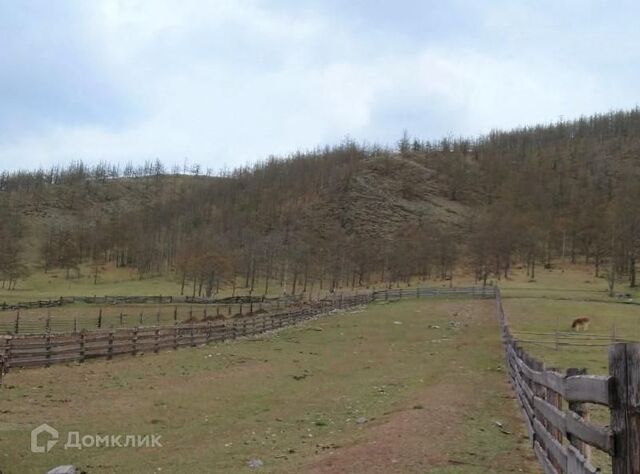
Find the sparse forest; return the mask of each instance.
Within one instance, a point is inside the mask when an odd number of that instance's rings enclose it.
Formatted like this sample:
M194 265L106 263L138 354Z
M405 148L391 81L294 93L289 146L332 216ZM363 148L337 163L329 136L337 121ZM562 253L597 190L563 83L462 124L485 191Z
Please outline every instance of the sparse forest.
M96 283L106 265L133 268L140 279L161 274L180 282L184 294L214 296L220 288L238 284L259 295L276 283L290 293L408 281L412 277L449 279L461 267L473 272L479 282L508 277L513 264L524 264L533 279L540 266L550 266L559 259L574 262L581 260L593 265L594 275L608 278L613 293L616 281L637 285L637 261L640 243L640 109L491 134L474 139L445 139L429 143L404 134L394 149L346 142L337 146L267 160L257 165L215 175L198 167L166 169L160 161L123 169L105 164L92 167L77 163L67 168L6 173L0 176L0 272L4 288L12 288L29 273L63 268L67 278L75 278L80 268L89 269Z

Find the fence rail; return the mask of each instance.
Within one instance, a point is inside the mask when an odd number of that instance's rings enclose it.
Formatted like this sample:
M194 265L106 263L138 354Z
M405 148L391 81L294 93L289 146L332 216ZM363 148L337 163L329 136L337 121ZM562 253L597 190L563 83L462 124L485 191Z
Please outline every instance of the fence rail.
M587 375L585 369L571 368L563 374L545 365L531 356L522 348L510 329L498 289L496 293L497 316L500 322L502 338L504 344L508 374L522 410L535 453L546 474L587 474L600 472L592 463L592 448L598 449L610 457L613 474L640 474L640 344L620 343L609 346L609 376ZM610 426L598 426L590 421L588 404L597 404L608 408L610 415Z
M157 305L157 307L113 306L90 308L80 308L79 315L64 314L52 315L50 310L40 312L36 310L26 311L17 310L14 315L0 315L0 334L36 334L48 332L76 332L80 330L109 329L142 326L148 326L173 325L186 322L192 322L198 319L207 320L215 317L230 316L269 312L279 312L288 306L279 300L275 302L270 301L254 303L219 304L203 305Z
M70 296L30 301L11 303L4 302L0 304L0 311L7 311L23 309L52 308L77 303L81 303L101 305L144 304L201 304L205 305L216 304L244 304L264 302L268 302L286 304L302 300L300 295L293 295L274 297L244 295L219 298L209 298L185 296L176 296L147 295L143 296Z
M74 332L82 330L109 329L145 326L174 325L199 319L205 320L224 315L231 316L257 312L280 312L286 307L302 303L301 295L272 298L240 296L211 300L199 298L164 296L116 296L68 297L55 300L44 300L22 303L12 307L17 312L12 315L0 315L0 334L28 334ZM391 289L373 292L373 298L378 301L422 297L495 297L495 290L491 287L470 287L466 288L413 288ZM68 314L52 315L50 308L75 303L81 302L100 306L92 310L88 308L81 309L83 314L76 316ZM150 304L157 305L157 308L127 307L125 305L141 305ZM328 299L332 301L349 296L343 294L333 294ZM47 309L47 311L38 311L34 308Z
M409 298L461 296L494 298L495 288L470 287L466 288L419 288L386 290L357 295L336 294L329 299L320 300L299 308L272 312L260 311L248 314L238 314L232 318L223 317L220 313L220 306L210 313L204 308L202 321L197 321L195 313L189 308L189 323L178 321L177 309L164 316L159 312L151 316L153 324L145 326L143 316L119 314L120 327L103 328L109 322L102 320L102 312L96 317L80 318L47 317L45 321L19 321L9 321L9 326L16 325L14 333L0 338L0 355L4 358L5 368L47 366L57 363L80 361L100 357L110 358L122 354L132 354L224 340L249 335L292 324L334 309L347 308L375 301ZM246 308L254 310L250 303ZM282 300L277 300L277 309ZM128 322L133 326L123 327ZM20 334L29 331L34 334Z
M408 298L435 297L457 297L464 296L474 298L490 298L492 299L496 297L496 288L492 286L486 286L482 287L475 286L471 287L457 287L443 288L433 287L388 289L374 292L373 297L375 301Z
M216 341L222 341L264 332L297 323L332 310L352 307L372 302L371 294L345 297L334 301L323 301L295 310L279 313L217 319L203 322L165 326L138 327L64 333L57 334L49 333L34 335L16 335L0 338L0 357L4 362L4 370L19 367L35 367L48 366L59 363L80 362L94 358L111 358L121 355L133 355L143 352L158 352L162 350L204 344Z

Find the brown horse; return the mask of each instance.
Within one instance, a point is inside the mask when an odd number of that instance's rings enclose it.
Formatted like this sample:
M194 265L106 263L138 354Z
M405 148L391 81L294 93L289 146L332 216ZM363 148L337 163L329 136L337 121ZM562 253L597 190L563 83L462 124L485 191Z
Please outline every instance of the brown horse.
M573 320L571 327L576 331L584 331L588 330L590 321L591 320L587 317L580 317Z

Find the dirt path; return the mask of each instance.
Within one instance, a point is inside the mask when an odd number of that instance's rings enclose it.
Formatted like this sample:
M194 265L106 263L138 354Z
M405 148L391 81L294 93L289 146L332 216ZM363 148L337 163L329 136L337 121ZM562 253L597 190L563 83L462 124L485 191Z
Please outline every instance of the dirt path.
M442 375L433 385L417 394L399 411L391 415L385 422L368 427L362 440L314 459L307 472L315 474L363 473L486 472L502 473L513 472L540 472L528 443L512 392L498 366L500 362L501 350L491 312L485 306L469 304L451 314L452 321L460 325L459 340L455 342L460 357L466 363L487 358L496 363L494 371L486 371L482 374L472 372L456 358L448 361ZM504 451L490 455L483 453L483 445L506 445Z

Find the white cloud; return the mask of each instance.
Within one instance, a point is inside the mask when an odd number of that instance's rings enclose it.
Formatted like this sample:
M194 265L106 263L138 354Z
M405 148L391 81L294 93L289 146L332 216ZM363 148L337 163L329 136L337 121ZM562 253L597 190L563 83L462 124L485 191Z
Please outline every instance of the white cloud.
M529 41L538 34L530 28L518 33L517 25L526 22L528 10L520 8L499 17L493 8L478 22L481 32L473 32L469 41L416 37L413 45L405 39L381 34L373 23L368 33L360 21L318 9L275 9L259 1L221 1L213 2L157 0L150 9L149 3L135 0L105 0L99 3L81 4L80 27L71 29L74 41L84 41L96 57L98 74L114 89L107 94L130 105L129 109L104 107L104 117L48 123L46 127L14 133L9 140L0 141L0 168L30 167L74 159L127 161L159 158L170 163L181 162L185 156L210 168L241 164L268 156L338 141L346 135L371 142L393 142L404 128L430 139L446 134L475 134L499 127L510 127L635 105L633 81L623 82L588 63L565 64L565 56L532 48ZM502 49L484 37L498 33L514 43ZM87 92L104 95L99 82L86 89L82 100L92 101ZM66 50L58 45L53 53L64 56ZM64 36L65 32L58 29L47 34Z

